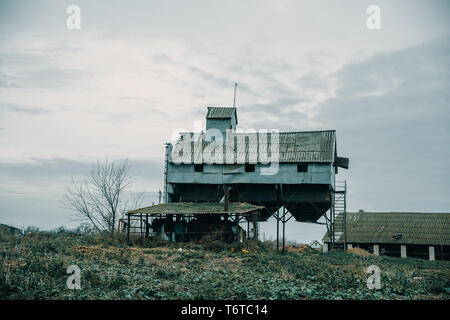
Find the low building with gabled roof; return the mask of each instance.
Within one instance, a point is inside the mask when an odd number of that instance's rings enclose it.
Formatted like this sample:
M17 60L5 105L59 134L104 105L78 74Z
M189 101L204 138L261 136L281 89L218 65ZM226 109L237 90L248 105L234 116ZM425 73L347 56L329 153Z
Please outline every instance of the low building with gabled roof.
M450 213L424 213L402 212L366 212L361 210L358 212L346 212L346 230L339 230L340 237L334 240L337 244L342 244L345 240L348 248L355 247L359 247L370 251L377 255L383 254L404 257L409 256L427 258L431 260L440 259L450 259ZM330 245L331 240L328 232L323 236L323 241L326 246ZM337 219L344 214L339 212ZM346 233L346 239L343 238Z

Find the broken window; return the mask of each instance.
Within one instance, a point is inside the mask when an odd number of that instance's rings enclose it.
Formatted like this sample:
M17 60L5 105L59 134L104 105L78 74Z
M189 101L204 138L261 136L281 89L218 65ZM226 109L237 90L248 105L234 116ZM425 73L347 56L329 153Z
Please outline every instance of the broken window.
M248 172L255 172L255 164L250 164L246 163L245 166L245 171Z
M197 172L203 172L204 166L203 164L194 164L194 171Z
M297 172L308 172L308 165L304 163L298 163L297 166Z

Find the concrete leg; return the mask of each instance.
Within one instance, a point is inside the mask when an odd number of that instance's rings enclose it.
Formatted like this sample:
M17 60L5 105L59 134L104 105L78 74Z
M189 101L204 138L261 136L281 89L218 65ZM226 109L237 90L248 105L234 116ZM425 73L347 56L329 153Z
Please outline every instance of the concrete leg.
M407 252L406 245L401 245L401 256L402 258L406 258L407 256Z
M324 243L323 246L323 250L321 250L325 253L328 252L328 243Z
M375 256L379 256L379 245L374 244L373 249L373 253Z
M431 261L435 261L435 250L434 246L429 246L429 260Z

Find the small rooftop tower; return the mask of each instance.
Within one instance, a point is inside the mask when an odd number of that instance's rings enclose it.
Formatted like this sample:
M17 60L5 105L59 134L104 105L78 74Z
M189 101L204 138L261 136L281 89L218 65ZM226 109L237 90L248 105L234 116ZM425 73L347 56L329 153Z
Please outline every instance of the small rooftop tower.
M238 123L236 109L235 107L208 107L208 111L206 117L206 130L212 129L216 129L220 131L225 139L226 136L226 130L231 128L234 132Z

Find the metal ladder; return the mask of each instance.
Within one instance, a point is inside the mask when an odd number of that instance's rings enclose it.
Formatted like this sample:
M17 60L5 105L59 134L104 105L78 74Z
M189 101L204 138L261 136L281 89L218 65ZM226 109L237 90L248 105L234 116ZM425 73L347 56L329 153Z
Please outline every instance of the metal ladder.
M347 220L346 201L346 194L347 190L346 181L336 181L335 185L335 189L333 193L332 215L331 226L331 230L330 234L332 246L333 248L342 247L345 251L347 248L347 239L346 224Z

